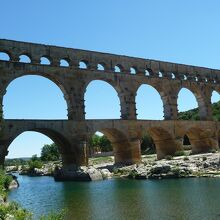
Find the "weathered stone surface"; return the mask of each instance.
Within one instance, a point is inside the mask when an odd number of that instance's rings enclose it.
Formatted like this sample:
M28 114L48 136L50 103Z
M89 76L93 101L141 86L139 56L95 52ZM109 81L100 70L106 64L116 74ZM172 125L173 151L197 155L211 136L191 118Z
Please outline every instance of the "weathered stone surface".
M0 141L0 165L3 165L5 157L8 153L8 147L17 136L23 132L28 131L35 131L40 132L48 136L59 146L62 157L63 166L69 166L73 165L78 166L88 165L88 156L87 152L89 139L97 131L104 133L112 143L114 150L115 164L137 164L141 162L140 141L144 134L148 133L153 138L156 148L158 159L162 159L167 155L174 155L175 152L183 149L182 143L184 135L187 135L192 146L193 153L207 152L211 149L218 149L218 139L220 127L220 122L212 121L211 102L211 97L212 91L220 91L220 71L201 67L196 67L159 61L89 51L45 45L6 40L1 39L0 42L0 51L7 52L10 58L8 61L0 61L0 112L2 112L3 98L10 83L15 79L19 77L31 74L44 76L54 82L62 91L67 104L68 116L68 120L1 120L0 125L1 132ZM110 84L117 91L120 102L121 112L121 120L85 120L85 110L84 97L87 86L94 80L103 80ZM136 107L135 102L137 91L142 84L148 84L155 88L161 96L164 107L164 121L137 120ZM188 88L194 93L198 101L199 109L200 121L183 121L177 120L178 109L177 102L178 94L181 88ZM31 63L21 63L19 56L23 54L29 55ZM51 61L49 65L44 65L40 63L41 57L46 57ZM69 67L60 67L60 60L65 58L69 63ZM86 70L79 68L79 64L82 60L87 66ZM114 71L115 66L119 66L122 71L116 75ZM135 67L136 74L130 74L130 67ZM99 70L96 66L101 63L105 70Z
M14 179L14 181L13 179L8 188L10 191L10 189L14 189L19 187L19 185L18 181Z

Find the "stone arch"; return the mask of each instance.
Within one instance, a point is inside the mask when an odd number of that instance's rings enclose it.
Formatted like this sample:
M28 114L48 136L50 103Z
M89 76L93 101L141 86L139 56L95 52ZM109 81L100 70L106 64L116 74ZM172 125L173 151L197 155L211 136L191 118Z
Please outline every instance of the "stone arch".
M38 72L38 73L28 73L23 72L25 73L15 75L6 81L5 82L2 89L4 92L3 91L3 95L1 98L1 106L3 106L4 95L7 93L7 89L10 84L17 79L26 76L39 76L47 79L54 83L61 91L66 102L67 106L67 110L68 118L71 119L72 119L71 112L72 106L72 102L69 93L68 89L65 86L63 82L62 82L58 79L57 78L45 73Z
M178 97L182 89L186 89L188 91L194 96L198 106L199 116L199 118L200 120L208 118L207 117L207 106L204 98L202 94L199 90L199 88L193 88L189 86L183 86L179 89L177 99L177 105L178 107L178 99L179 101ZM177 107L178 112L179 112L178 108Z
M138 103L138 92L140 91L141 87L144 88L142 87L147 87L153 92L157 95L157 100L158 100L162 103L160 103L162 110L161 108L162 115L161 113L160 118L157 118L153 117L149 118L149 116L147 117L144 116L143 118L141 115L141 118L137 117L139 119L146 119L157 120L161 120L164 115L164 110L163 105L165 105L165 103L163 102L167 101L163 99L163 95L161 94L160 90L157 89L154 85L148 84L142 84L138 86L136 90L136 95L135 99L137 112L137 116L139 112L139 116L140 114L138 105L137 101ZM146 96L146 102L148 101Z
M11 61L12 56L11 53L5 50L0 50L0 56L5 56L2 58L0 57L0 60L5 61Z
M97 65L97 70L101 71L105 71L106 69L106 64L103 62L99 62Z
M45 56L41 56L40 60L40 64L45 65L51 65L52 63L52 58L48 56L44 55Z
M116 64L114 67L114 72L119 73L125 72L124 71L124 67L120 64Z
M83 92L84 96L85 103L86 101L86 97L85 99L86 93L86 91L89 85L94 82L97 81L103 82L107 84L106 85L110 86L116 94L114 96L116 95L119 101L119 118L121 115L121 109L122 101L120 96L120 92L121 92L119 87L114 83L115 82L110 80L97 78L98 79L91 80L86 83L85 83ZM86 103L85 105L85 110L86 108Z
M156 147L157 157L158 159L162 159L167 155L174 155L176 151L182 150L182 148L181 144L176 141L171 133L165 129L161 127L152 127L148 129L147 130L148 133L152 138Z
M70 67L70 63L71 63L70 59L66 58L62 58L61 60L60 58L60 66L63 67Z
M212 149L216 149L218 148L218 144L215 134L212 130L213 129L206 128L202 128L197 126L193 126L187 130L183 136L186 134L188 137L191 144L192 149L192 153L197 153L208 152Z
M31 63L32 62L31 57L32 56L27 55L29 54L23 53L19 56L19 62L27 63Z
M36 132L43 134L48 137L57 145L62 158L63 167L64 166L73 165L79 165L80 163L77 152L77 149L74 149L69 141L65 136L55 130L47 128L26 128L24 127L20 129L16 129L5 142L3 146L2 144L0 147L1 149L4 145L4 149L7 153L11 143L20 135L25 132L31 131ZM6 153L5 157L7 155Z
M214 90L216 89L212 90L210 97L210 101L212 109L212 119L216 121L220 121L219 109L220 101L220 95L219 90Z
M139 163L140 161L140 141L138 140L132 141L128 139L124 132L118 129L114 128L107 128L103 127L105 128L99 128L98 131L104 134L110 141L112 145L114 154L115 162L115 164L130 164Z

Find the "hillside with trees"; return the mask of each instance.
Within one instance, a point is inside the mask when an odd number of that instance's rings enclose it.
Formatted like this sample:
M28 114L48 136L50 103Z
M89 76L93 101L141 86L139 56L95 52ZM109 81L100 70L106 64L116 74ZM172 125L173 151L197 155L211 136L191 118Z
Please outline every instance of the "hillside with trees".
M180 112L178 115L178 119L185 120L199 120L199 109L197 108L195 108L184 112ZM213 119L217 121L220 121L220 101L217 102L212 104L212 111Z

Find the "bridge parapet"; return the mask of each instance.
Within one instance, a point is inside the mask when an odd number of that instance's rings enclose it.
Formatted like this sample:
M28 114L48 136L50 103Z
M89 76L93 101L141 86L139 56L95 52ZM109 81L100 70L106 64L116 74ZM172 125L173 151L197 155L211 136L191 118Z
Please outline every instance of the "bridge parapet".
M213 83L219 83L220 79L220 71L218 70L202 67L198 67L194 66L161 61L139 58L92 51L76 49L47 45L32 43L22 42L10 40L0 39L0 52L4 52L8 54L10 58L10 61L19 62L21 55L27 55L30 59L32 64L40 64L40 59L44 57L48 58L51 66L60 66L60 60L66 60L69 64L69 68L79 69L81 67L79 65L81 61L84 62L87 67L87 70L98 70L98 66L99 64L103 66L103 71L108 72L114 72L117 65L120 69L121 73L126 73L128 74L135 73L138 75L149 75L149 77L166 78L171 80L173 79L186 80L198 82ZM132 73L131 67L134 71Z

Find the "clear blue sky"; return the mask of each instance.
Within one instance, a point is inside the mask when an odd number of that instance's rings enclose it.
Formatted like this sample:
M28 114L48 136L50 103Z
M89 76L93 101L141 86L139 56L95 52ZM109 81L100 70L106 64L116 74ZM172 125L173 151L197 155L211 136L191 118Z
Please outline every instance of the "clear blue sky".
M220 69L220 46L219 42L220 36L220 0L187 0L183 1L171 0L149 0L92 0L61 0L36 1L24 0L17 1L11 0L2 0L0 6L0 17L1 23L0 38L48 44L120 54L202 66ZM28 76L17 79L10 84L4 100L4 112L5 118L23 118L66 119L66 105L61 92L52 82L41 77ZM92 82L85 93L87 118L120 118L119 100L116 92L105 82ZM161 100L156 91L144 84L138 91L137 101L138 117L146 119L163 119L163 113ZM39 154L43 144L51 143L50 139L38 133L26 132L18 137L11 145L9 157L29 156L35 153ZM180 111L196 107L197 103L191 92L182 90L178 102ZM215 94L212 101L218 101L219 95Z

